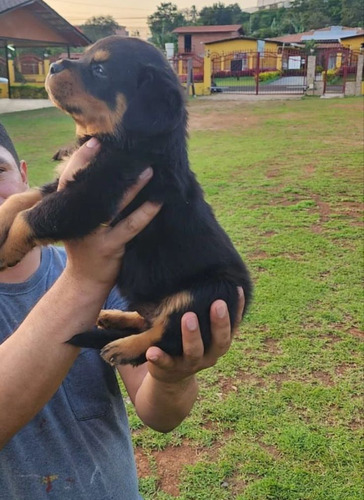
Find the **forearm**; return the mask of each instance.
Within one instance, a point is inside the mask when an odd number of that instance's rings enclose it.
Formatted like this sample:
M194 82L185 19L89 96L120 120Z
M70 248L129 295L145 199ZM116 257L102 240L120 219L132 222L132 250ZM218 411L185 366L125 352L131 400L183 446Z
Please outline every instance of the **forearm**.
M195 376L191 376L178 382L167 383L157 380L147 373L136 394L135 401L135 407L138 415L144 423L155 430L162 432L169 432L179 425L190 412L196 400L198 392L198 385Z
M76 281L65 271L49 291L43 296L16 331L0 346L0 448L23 426L31 420L56 391L78 355L79 349L64 343L73 335L93 325L107 293L107 289L94 292L89 290L89 284Z

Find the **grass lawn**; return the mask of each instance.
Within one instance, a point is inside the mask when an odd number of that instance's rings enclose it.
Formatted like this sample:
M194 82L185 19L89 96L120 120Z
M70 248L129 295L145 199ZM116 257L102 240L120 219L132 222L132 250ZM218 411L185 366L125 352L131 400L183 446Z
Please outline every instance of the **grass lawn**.
M217 86L236 86L240 87L240 86L244 87L246 86L255 88L256 84L255 79L253 76L249 76L245 77L241 77L237 78L238 77L213 78L213 79Z
M362 100L358 98L332 99L305 98L293 101L257 102L221 101L212 99L190 101L190 156L192 165L218 218L249 265L255 284L254 302L230 350L215 367L200 374L200 396L191 415L176 431L166 435L156 433L143 426L128 403L142 492L145 499L172 500L359 500L363 498L361 441L362 435L363 327L362 316L363 243L362 236L363 153ZM28 158L32 183L46 182L52 175L50 157L57 148L72 139L73 129L70 119L53 109L4 115L1 119L15 138L21 156Z

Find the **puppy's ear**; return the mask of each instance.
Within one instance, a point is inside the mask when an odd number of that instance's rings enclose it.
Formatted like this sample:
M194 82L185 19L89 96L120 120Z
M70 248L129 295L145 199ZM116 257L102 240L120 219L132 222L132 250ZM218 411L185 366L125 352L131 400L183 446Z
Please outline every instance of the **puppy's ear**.
M179 124L183 117L184 101L177 79L166 70L162 70L151 66L148 66L143 68L139 76L137 92L129 104L123 118L123 125L128 131L148 136L161 134L175 128Z

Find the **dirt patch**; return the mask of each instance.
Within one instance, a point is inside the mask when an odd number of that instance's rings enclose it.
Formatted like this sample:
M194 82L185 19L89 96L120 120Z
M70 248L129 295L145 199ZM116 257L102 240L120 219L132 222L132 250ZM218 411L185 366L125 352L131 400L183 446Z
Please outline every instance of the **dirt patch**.
M311 165L306 165L303 170L304 176L305 178L309 178L313 176L315 173L316 169L314 165L310 164Z
M319 370L317 370L312 372L312 377L313 375L314 379L318 380L324 385L329 386L333 386L334 384L331 376L329 373Z
M280 390L282 386L283 383L288 381L291 380L291 376L283 373L278 373L276 374L270 374L269 376L270 380L273 380L278 390Z
M271 353L269 354L277 355L282 354L282 352L278 344L278 340L270 338L268 338L264 340L265 349L264 347L264 349L265 351Z
M277 460L278 460L282 457L282 453L273 445L270 445L258 440L258 443L260 447L266 451L271 455Z
M274 178L280 175L281 172L279 168L271 168L267 170L266 174L265 174L268 179Z
M210 111L203 115L199 112L189 111L188 128L190 132L198 130L223 130L235 128L239 128L239 130L244 130L258 125L259 119L253 116L243 116L239 113L227 113L226 110L220 112L217 110Z
M181 446L175 447L168 447L161 451L151 451L148 456L141 448L136 448L135 453L138 475L139 479L153 475L153 471L157 475L158 479L158 486L163 492L175 497L179 497L179 477L184 466L189 465L193 465L200 460L204 453L185 442Z
M328 221L331 213L331 209L329 204L327 202L323 202L320 197L320 196L313 194L312 193L312 198L315 202L317 206L319 211L320 223L324 223Z
M342 363L339 365L335 367L335 372L338 377L342 377L346 375L348 371L353 370L351 369L356 368L357 365L353 363L351 363L345 362L347 363Z
M267 253L264 251L260 250L256 250L256 251L251 252L250 251L248 255L250 260L254 259L258 260L265 259L269 257Z

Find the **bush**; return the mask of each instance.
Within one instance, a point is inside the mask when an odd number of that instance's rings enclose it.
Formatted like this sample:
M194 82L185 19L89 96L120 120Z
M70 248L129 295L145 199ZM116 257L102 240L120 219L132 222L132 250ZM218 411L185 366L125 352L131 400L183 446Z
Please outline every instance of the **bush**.
M26 99L47 99L48 97L47 93L44 87L42 87L31 85L18 85L16 86L11 86L11 94L13 98Z
M213 72L213 77L216 78L225 78L236 77L236 78L240 77L253 76L255 70L251 69L247 69L245 70L236 71L232 71L226 70Z
M337 69L328 69L326 73L326 81L329 83L331 83L337 79L338 73ZM323 73L324 75L324 72Z
M269 71L267 72L263 72L259 74L259 81L264 82L277 79L281 76L281 72L279 71Z

